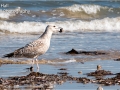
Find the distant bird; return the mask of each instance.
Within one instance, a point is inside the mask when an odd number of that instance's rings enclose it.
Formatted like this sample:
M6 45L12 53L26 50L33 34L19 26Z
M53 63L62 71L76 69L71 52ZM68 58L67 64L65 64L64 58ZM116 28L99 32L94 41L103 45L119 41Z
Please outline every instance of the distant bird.
M101 70L102 66L101 68L101 65L97 65L97 71Z
M3 58L8 57L9 58L13 58L11 57L16 58L25 58L23 57L28 58L33 58L32 61L32 66L34 64L34 60L36 60L37 65L37 69L39 69L38 62L37 57L38 59L38 56L45 54L48 49L49 49L51 37L53 32L59 30L59 32L62 32L63 30L63 28L52 25L48 25L45 30L43 34L36 40L28 44L23 47L18 49L11 53L4 55Z
M103 90L102 86L100 86L96 89L99 90Z

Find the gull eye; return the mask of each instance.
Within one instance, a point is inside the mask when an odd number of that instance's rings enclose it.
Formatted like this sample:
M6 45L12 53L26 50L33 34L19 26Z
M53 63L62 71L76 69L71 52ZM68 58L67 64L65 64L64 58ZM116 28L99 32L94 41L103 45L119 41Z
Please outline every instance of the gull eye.
M55 27L54 25L53 27Z

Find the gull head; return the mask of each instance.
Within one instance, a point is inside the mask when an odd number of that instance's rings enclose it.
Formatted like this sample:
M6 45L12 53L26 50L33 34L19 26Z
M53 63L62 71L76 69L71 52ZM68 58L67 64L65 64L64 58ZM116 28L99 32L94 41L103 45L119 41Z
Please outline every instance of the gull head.
M52 30L50 31L55 32L57 31L61 33L62 31L63 33L63 28L55 26L56 25L49 25L45 28L48 30Z

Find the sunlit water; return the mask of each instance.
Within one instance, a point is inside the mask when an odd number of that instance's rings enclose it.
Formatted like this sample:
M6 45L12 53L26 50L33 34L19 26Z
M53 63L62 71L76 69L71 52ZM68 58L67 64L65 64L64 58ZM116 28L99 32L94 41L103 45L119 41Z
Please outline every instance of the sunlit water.
M77 58L81 58L88 57L85 55L67 55L63 53L66 52L74 48L78 50L90 51L99 50L107 50L105 51L112 50L120 50L120 44L119 46L120 40L120 33L97 32L91 33L92 32L83 33L79 33L75 32L77 33L63 33L59 34L59 33L54 34L51 40L51 45L47 53L39 57L39 60L43 59L48 60L56 59L69 60L75 59L77 56ZM39 72L49 74L57 74L57 72L61 72L61 71L57 69L63 68L67 68L66 72L70 73L67 75L70 75L80 77L87 77L86 75L86 73L88 73L96 70L96 66L99 65L101 65L104 70L108 71L108 70L112 72L113 73L119 73L119 68L120 64L119 61L109 60L102 60L98 59L94 61L92 61L84 62L84 64L76 62L72 62L64 63L65 62L60 63L52 64L54 65L48 64L39 64L40 68ZM18 48L19 48L36 39L40 36L38 35L19 35L21 34L5 35L4 34L0 36L0 55L2 58L2 55L6 54L13 51ZM11 65L11 64L7 65L2 65L0 68L0 77L19 76L21 76L29 74L30 72L25 69L31 66L30 65L22 64L24 65L15 64ZM60 89L80 89L85 90L87 89L92 90L96 90L96 88L100 85L88 83L90 84L84 84L73 82L72 83L68 81L68 82L65 83L61 85L55 85L55 89L59 90ZM106 90L115 90L120 89L120 86L114 85L116 86L104 86L102 87ZM34 71L36 71L36 65L34 65ZM82 74L78 74L79 71L82 71ZM103 78L111 77L113 76L107 76ZM89 77L87 78L91 78L94 79L94 77ZM19 60L17 59L12 59L15 60ZM91 57L90 55L88 58Z
M69 51L73 48L77 50L89 51L100 50L107 50L105 51L112 50L120 50L120 44L119 46L120 40L120 33L118 32L112 33L114 32L95 32L79 33L80 32L72 33L66 33L62 32L64 33L57 33L53 34L51 41L51 44L49 49L46 54L43 55L38 58L41 59L54 59L58 58L67 59L71 59L75 57L81 57L81 55L73 56L69 55L65 55L64 53ZM9 35L4 34L0 36L0 51L1 49L0 55L2 58L2 55L9 53L21 47L22 47L31 42L39 37L41 33L38 35L23 35L17 34Z
M66 0L58 1L49 1L45 0L41 1L22 1L10 0L6 1L0 1L0 4L8 4L9 6L5 8L6 7L0 7L0 57L1 57L5 54L12 52L17 49L24 46L30 42L31 42L39 37L43 32L48 24L55 24L55 25L63 28L64 32L60 34L61 33L54 33L51 40L51 45L48 51L43 55L38 58L39 60L44 59L49 61L53 60L66 60L63 62L52 62L53 66L50 62L48 63L50 64L40 65L40 72L44 73L55 74L60 71L58 69L63 67L67 68L67 72L71 75L81 77L85 77L87 76L83 74L89 73L87 72L95 71L98 64L102 65L103 69L112 71L114 73L119 73L119 69L120 63L116 61L112 60L115 58L109 58L109 56L107 56L106 60L101 59L102 56L96 57L93 62L91 58L91 57L94 58L96 56L84 55L66 55L65 52L69 51L73 48L77 50L90 51L98 51L100 50L109 52L110 51L119 51L120 49L120 2L119 0L101 1L96 0L88 1L84 0L64 1ZM0 66L0 77L19 76L26 75L30 73L24 68L27 68L31 66L29 65L21 65L15 64L17 65L4 65ZM62 85L57 85L56 84L55 89L59 90L63 89L67 90L74 89L87 90L87 89L91 90L95 90L99 86L95 84L83 84L72 82L74 83L71 83L67 82ZM120 89L120 86L114 85L116 86L104 86L102 87L106 90L115 90ZM82 59L87 58L89 62L84 62L84 64L79 63L75 61L77 57L77 59L82 58ZM8 13L1 10L7 10L10 12L10 10L20 12L17 14L15 13ZM30 11L30 13L19 13L23 11L24 10ZM13 58L10 60L21 60L23 59L19 59ZM82 71L82 74L78 74L78 71ZM91 77L89 78L93 78L95 77Z

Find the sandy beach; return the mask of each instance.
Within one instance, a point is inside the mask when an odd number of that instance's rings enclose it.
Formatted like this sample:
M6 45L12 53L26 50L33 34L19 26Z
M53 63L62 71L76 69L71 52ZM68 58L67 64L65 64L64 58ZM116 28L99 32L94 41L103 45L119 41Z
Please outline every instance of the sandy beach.
M89 90L97 90L101 88L104 90L120 90L120 69L119 71L120 61L120 1L98 1L100 0L88 1L75 0L67 1L51 1L45 0L43 1L0 1L1 6L0 9L0 90L42 90ZM38 39L43 33L48 25L54 25L63 28L61 34L57 31L53 32L50 42L50 46L46 53L38 57L39 70L37 71L36 61L32 68L31 66L32 62L32 58L2 58L3 56L12 52ZM28 46L33 46L36 44L32 44Z
M1 68L5 68L6 69L10 67L12 69L6 70L0 69L0 71L3 70L2 72L4 72L0 79L1 84L0 85L1 90L4 89L13 89L11 88L18 89L41 89L46 89L44 90L50 89L54 90L55 89L60 89L60 87L64 88L64 84L66 84L66 86L71 85L75 88L77 89L79 83L81 85L85 85L85 86L87 90L87 85L94 86L92 85L96 85L92 88L96 88L100 86L101 86L106 89L111 86L114 88L118 88L119 89L120 82L119 80L120 76L119 72L114 71L115 67L116 66L112 65L109 66L108 62L109 63L115 63L119 62L119 58L118 57L120 53L116 51L114 51L115 56L114 54L113 56L113 51L111 52L106 52L104 51L104 55L93 55L93 52L95 52L103 53L103 51L94 51L92 52L84 51L85 53L82 53L82 55L87 52L90 53L84 56L90 56L86 58L85 59L81 58L74 60L64 60L60 59L52 60L39 60L40 71L38 72L36 72L35 64L34 67L32 71L30 70L31 60L20 60L18 61L6 59L2 60L0 60ZM69 54L73 56L76 55L73 51L73 50L71 50L65 53L68 53L65 55L68 55ZM88 63L93 66L92 67L89 71L89 68L86 68L86 71L84 67L88 67L88 66L87 62ZM70 67L73 66L76 65L81 66L77 68L80 68L78 69ZM97 67L98 62L101 65L99 70ZM14 70L15 67L20 67L17 69L21 69L18 71ZM113 71L108 71L109 69L107 69L112 67L114 66L114 68L111 69ZM49 68L49 71L46 72L46 69ZM45 71L41 69L45 67ZM51 68L48 67L52 67L52 71ZM81 68L83 68L83 70L80 69ZM89 54L92 53L92 55ZM99 58L99 59L96 58L100 57ZM76 84L76 85L73 84L77 83ZM66 89L68 89L67 86ZM71 52L71 51L72 51L72 55ZM105 64L103 63L106 62ZM9 73L8 75L6 74ZM56 67L56 71L55 69ZM19 72L19 76L18 74Z

